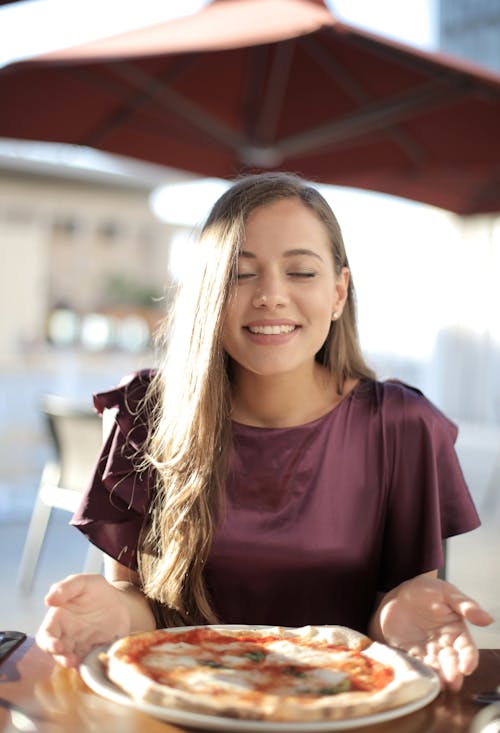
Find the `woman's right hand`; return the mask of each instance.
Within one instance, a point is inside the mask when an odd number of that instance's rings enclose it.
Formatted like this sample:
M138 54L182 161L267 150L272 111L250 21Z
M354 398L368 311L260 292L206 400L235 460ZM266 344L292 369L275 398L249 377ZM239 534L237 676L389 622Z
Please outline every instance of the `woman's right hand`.
M102 575L84 574L70 576L52 585L44 601L49 609L37 633L36 640L40 648L51 654L58 663L65 667L77 666L82 659L97 645L111 642L117 638L131 633L133 624L132 618L133 614L127 599L127 593L111 584Z

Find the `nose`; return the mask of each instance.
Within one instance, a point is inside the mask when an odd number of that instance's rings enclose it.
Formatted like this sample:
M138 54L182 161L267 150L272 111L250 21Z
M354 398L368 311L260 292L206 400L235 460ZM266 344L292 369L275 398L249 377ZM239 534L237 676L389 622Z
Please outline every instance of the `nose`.
M286 289L286 285L278 275L267 275L260 278L252 300L252 305L257 308L272 310L280 307L285 306L289 303L289 297Z

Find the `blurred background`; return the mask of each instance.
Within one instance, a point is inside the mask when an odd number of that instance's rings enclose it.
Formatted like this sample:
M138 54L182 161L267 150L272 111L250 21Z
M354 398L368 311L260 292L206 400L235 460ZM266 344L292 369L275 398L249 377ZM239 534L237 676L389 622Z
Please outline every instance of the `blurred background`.
M207 183L192 174L77 147L0 138L0 550L12 588L43 468L53 451L40 405L43 394L52 393L91 408L92 393L114 386L126 373L156 364L151 341L177 281L189 265L189 247L199 225L224 184L218 180ZM333 186L322 187L342 227L358 295L359 325L362 348L381 378L396 377L418 387L460 427L457 450L484 524L481 533L451 541L449 574L500 616L498 572L500 515L497 507L500 474L500 213L461 216L439 208L381 194ZM454 55L500 75L500 0L415 0L409 4L393 0L338 0L327 4L340 19L413 46ZM81 568L86 550L76 531L67 527L68 513L56 511L30 599L14 596L1 623L35 628L41 612L41 598L50 581ZM500 641L498 624L480 639Z

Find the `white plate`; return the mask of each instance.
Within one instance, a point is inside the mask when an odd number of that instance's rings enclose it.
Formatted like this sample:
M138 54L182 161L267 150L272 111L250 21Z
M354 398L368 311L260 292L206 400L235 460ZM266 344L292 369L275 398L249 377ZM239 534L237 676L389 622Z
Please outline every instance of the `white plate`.
M107 699L143 712L168 722L188 727L219 731L229 731L233 733L327 733L347 730L380 723L405 716L430 704L440 692L440 685L437 675L429 668L414 658L407 657L418 672L432 681L432 687L426 695L412 702L390 710L365 716L342 720L323 721L298 723L249 720L187 712L137 701L131 698L106 677L99 655L106 651L109 645L104 645L93 650L80 665L80 673L85 683L95 692ZM214 628L230 628L229 626L216 626ZM233 628L245 628L239 625Z

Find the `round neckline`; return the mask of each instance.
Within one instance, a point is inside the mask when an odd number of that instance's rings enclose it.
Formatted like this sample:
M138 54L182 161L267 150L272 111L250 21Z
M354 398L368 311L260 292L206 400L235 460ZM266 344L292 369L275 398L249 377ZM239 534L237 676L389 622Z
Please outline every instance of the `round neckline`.
M285 426L262 426L252 425L234 420L231 420L233 426L237 427L239 429L258 431L282 431L293 430L310 427L326 419L334 413L343 405L351 399L361 385L366 383L366 380L357 379L358 380L352 389L338 402L329 410L322 415L312 420L295 425Z

